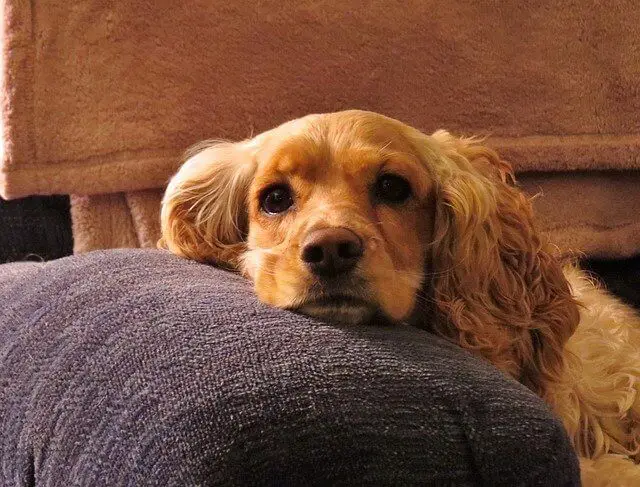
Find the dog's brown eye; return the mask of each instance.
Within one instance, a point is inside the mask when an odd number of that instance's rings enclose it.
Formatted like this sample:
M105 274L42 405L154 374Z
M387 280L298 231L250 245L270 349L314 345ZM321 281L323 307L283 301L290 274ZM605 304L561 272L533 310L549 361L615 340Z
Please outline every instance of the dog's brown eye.
M376 200L381 203L399 204L407 200L411 195L412 191L409 182L404 178L400 176L392 174L382 174L377 180L374 189Z
M289 209L293 204L293 199L290 188L285 185L277 185L268 188L261 194L261 207L264 212L268 214L279 214Z

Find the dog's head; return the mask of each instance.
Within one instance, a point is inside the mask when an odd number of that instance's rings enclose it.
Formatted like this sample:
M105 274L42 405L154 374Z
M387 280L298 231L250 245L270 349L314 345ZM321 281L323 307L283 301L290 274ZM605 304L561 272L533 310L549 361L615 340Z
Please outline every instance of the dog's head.
M457 138L441 130L429 136L395 120L371 112L349 111L303 117L239 143L217 142L198 147L169 184L162 207L162 244L177 255L238 269L253 280L258 297L264 302L332 321L362 323L379 313L397 322L423 313L435 332L480 353L511 374L536 387L539 375L553 375L560 368L562 347L577 324L577 312L559 264L543 247L534 229L529 201L511 182L511 168L491 150L470 140Z

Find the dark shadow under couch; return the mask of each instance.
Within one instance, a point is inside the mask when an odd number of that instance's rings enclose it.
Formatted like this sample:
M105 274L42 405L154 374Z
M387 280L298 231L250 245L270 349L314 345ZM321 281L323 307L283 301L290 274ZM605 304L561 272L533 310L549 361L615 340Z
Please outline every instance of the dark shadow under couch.
M50 260L70 255L73 250L73 243L69 196L35 196L9 201L0 198L0 264L12 261L35 260Z
M128 250L97 252L46 263L19 263L0 266L0 429L0 485L491 485L579 485L578 465L563 428L539 398L483 361L421 330L403 326L339 327L262 305L255 298L248 282L233 274L177 258L161 251Z

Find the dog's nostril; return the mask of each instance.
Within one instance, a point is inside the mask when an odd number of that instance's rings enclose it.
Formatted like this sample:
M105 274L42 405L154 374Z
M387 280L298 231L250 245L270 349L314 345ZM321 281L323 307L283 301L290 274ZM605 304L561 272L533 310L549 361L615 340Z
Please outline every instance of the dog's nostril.
M350 259L360 257L362 254L362 246L357 242L348 241L339 244L337 249L339 258Z
M321 246L308 246L304 248L302 257L304 262L311 264L321 262L324 258L324 252Z

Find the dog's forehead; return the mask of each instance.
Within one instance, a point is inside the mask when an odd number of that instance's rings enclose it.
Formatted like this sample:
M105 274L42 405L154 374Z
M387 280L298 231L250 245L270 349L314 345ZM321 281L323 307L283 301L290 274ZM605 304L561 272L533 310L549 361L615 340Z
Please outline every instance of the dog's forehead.
M295 120L279 127L272 132L268 146L262 155L262 171L298 175L315 179L327 171L353 173L359 173L382 163L391 154L413 154L414 150L410 142L404 135L399 122L369 112L358 112L355 116L349 111L323 115L314 115Z

